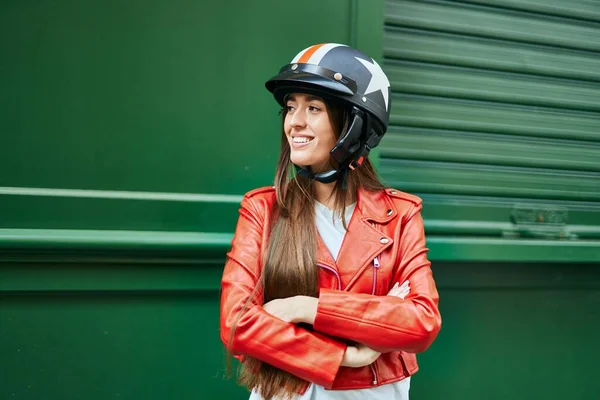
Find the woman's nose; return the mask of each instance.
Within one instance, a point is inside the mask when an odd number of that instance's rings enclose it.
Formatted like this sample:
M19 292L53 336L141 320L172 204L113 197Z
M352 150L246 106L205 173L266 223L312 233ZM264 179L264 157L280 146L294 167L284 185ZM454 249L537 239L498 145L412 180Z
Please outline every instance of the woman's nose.
M290 125L294 127L302 127L306 125L306 118L304 114L305 114L303 110L299 108L292 113L290 117Z

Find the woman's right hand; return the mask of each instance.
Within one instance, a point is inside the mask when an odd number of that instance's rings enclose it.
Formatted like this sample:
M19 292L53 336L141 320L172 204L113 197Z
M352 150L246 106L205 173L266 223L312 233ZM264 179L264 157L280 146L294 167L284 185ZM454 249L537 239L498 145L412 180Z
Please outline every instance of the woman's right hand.
M348 346L344 355L341 366L355 368L366 366L372 364L382 354L362 344L358 344L357 346Z

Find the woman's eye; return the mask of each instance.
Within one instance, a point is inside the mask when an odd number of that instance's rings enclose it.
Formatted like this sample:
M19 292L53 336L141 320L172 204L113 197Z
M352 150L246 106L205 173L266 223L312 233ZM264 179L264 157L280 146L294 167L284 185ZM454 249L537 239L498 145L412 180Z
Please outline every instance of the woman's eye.
M294 107L290 105L288 105L287 104L286 109L288 112L293 111Z
M320 108L313 106L309 106L309 110L315 112L321 111Z

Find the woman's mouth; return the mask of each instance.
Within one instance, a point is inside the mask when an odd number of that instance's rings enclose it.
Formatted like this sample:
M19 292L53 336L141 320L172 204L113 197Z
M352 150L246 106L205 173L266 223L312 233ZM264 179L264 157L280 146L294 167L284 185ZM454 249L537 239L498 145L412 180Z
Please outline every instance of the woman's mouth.
M292 147L295 148L299 148L305 146L314 140L314 137L304 136L293 136L292 139Z

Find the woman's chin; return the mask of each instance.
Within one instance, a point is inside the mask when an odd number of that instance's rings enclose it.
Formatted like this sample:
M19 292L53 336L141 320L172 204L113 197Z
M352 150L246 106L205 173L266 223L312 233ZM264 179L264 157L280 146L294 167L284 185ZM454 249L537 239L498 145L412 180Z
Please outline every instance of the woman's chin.
M305 168L309 167L311 165L310 161L305 158L301 157L290 157L290 161L295 165Z

